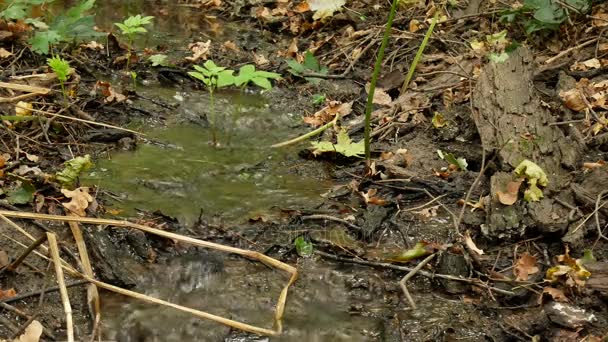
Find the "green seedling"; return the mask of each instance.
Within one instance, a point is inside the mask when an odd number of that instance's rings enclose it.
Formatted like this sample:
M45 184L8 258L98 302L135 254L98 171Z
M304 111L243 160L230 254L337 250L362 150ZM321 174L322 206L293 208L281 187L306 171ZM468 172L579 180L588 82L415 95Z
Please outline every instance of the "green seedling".
M212 139L213 144L217 145L216 124L216 118L214 92L218 89L230 86L235 83L235 76L233 75L234 71L226 68L218 66L211 60L207 60L202 67L197 65L193 66L196 71L187 72L189 75L194 78L201 81L206 87L209 93L210 99L210 111L211 117Z
M277 73L258 70L255 69L255 66L251 65L244 65L239 69L239 73L234 79L234 85L243 89L249 84L252 83L256 85L265 90L268 90L272 88L271 80L277 80L281 78L281 75Z
M47 64L53 71L56 75L61 85L63 95L66 100L67 98L67 93L65 89L65 82L66 82L70 72L69 62L65 60L60 57L54 57L47 60Z
M312 255L313 253L313 244L309 241L307 241L304 237L300 236L295 239L294 243L296 250L297 254L302 257L308 257Z
M316 105L320 105L326 102L326 95L322 94L316 94L312 95L313 104Z
M446 161L450 165L454 165L458 170L465 171L467 170L468 164L465 158L457 158L451 153L446 153L440 150L437 150L438 155L441 159Z
M139 15L129 17L121 23L115 23L115 25L119 27L123 35L126 36L129 42L128 46L127 61L127 70L129 69L129 65L131 54L133 48L135 36L138 34L146 33L148 31L142 26L151 24L154 17L152 16L147 16L143 17Z
M137 72L133 71L131 71L130 74L133 84L133 88L135 91L137 87L137 83L136 80L138 75Z
M314 84L318 84L322 79L318 77L314 77L314 75L327 75L329 70L325 67L322 67L319 62L310 51L307 51L304 56L304 60L303 65L292 59L286 60L289 67L288 71L295 76L305 78L309 82Z

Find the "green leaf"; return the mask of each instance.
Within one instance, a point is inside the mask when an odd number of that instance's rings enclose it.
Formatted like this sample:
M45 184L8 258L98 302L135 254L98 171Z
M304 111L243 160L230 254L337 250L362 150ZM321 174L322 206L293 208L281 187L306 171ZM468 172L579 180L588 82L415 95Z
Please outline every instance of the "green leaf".
M262 71L259 70L255 72L255 75L258 77L262 77L264 78L277 80L281 79L281 74L276 73L272 72Z
M64 163L65 168L61 172L56 173L55 178L62 186L67 187L71 186L76 180L79 176L81 172L85 171L92 167L93 165L90 159L90 155L87 154L83 157L77 157L68 161Z
M516 176L525 178L530 187L524 193L524 200L530 202L534 202L539 201L544 197L542 190L538 187L539 185L545 187L548 185L548 179L544 171L536 164L529 160L524 160L517 166L514 172Z
M8 7L4 10L0 12L0 18L3 18L9 20L15 20L24 19L27 15L27 8L25 4L15 3L14 3Z
M193 65L194 69L198 71L200 73L207 77L211 77L212 76L211 72L207 69L199 66L197 65Z
M412 260L420 258L427 255L431 255L432 251L430 251L426 248L427 244L422 242L418 242L414 247L403 252L398 255L388 258L388 260L396 262L408 262Z
M576 260L581 262L579 263L583 264L595 262L598 260L594 257L593 252L591 249L585 249L584 252L583 257L579 259Z
M255 66L251 65L243 65L239 70L239 75L253 76L256 73Z
M224 71L220 71L217 75L217 82L216 86L217 88L221 88L229 86L234 84L234 81L233 70L222 70Z
M62 38L56 31L52 30L46 31L39 31L32 37L27 41L31 46L32 51L39 54L48 54L49 50L49 45L55 44L59 42Z
M503 53L492 53L488 54L488 59L493 62L499 64L504 62L508 60L509 56L509 54L505 52L501 52Z
M34 199L34 194L36 190L29 180L19 177L21 179L20 184L18 188L13 189L7 193L7 201L11 204L26 204Z
M163 54L156 54L151 56L150 55L149 59L152 63L152 65L153 67L158 66L166 66L168 65L167 58L168 60L168 56Z
M253 77L251 81L255 84L262 88L266 90L268 90L272 88L272 85L270 81L266 78L260 77Z
M326 99L326 96L322 94L316 94L312 95L313 100L313 104L315 105L319 105L325 103Z
M466 171L468 166L468 164L465 158L457 158L451 153L444 153L440 150L436 150L440 158L444 160L450 164L456 166L459 170Z
M295 245L297 254L303 257L307 257L312 255L313 253L313 244L310 242L305 240L304 237L300 236L295 239L294 244Z
M312 142L313 154L317 155L326 152L334 152L339 153L347 157L362 157L365 152L364 141L362 140L357 143L353 143L348 134L343 128L338 134L336 145L328 141L316 142Z
M305 65L299 64L296 60L292 59L290 59L286 61L286 62L290 68L289 71L291 73L297 76L298 76L303 73L306 69L304 66Z
M310 51L307 51L304 56L304 61L303 65L307 68L314 71L320 71L320 65L316 58L314 56Z
M54 58L47 59L47 63L52 70L56 73L59 80L62 83L66 81L69 74L70 69L69 62L65 60L60 57L52 57Z

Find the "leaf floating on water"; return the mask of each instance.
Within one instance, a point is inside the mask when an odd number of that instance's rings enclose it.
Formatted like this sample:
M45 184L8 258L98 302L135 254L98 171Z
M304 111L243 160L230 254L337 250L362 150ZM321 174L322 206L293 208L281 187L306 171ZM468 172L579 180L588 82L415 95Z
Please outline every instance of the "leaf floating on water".
M63 186L68 187L72 185L76 180L79 177L80 173L89 169L93 166L93 164L90 159L90 155L87 154L83 157L77 157L68 161L64 162L65 168L56 174L55 179Z

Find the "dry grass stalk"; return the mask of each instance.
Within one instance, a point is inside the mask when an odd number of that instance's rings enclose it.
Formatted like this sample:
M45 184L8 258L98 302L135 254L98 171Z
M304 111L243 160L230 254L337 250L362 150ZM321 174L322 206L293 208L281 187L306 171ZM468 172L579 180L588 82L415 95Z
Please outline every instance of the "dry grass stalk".
M72 317L72 311L66 286L63 271L63 267L62 261L59 255L59 248L57 242L56 237L54 233L47 233L47 236L49 244L50 253L53 260L54 265L58 284L60 288L60 293L66 317L67 339L68 342L74 342L74 333Z
M298 274L296 268L258 252L227 246L193 238L130 222L107 219L70 216L51 215L34 213L0 210L0 216L27 219L32 219L69 222L76 222L88 224L105 225L136 229L159 236L193 245L235 254L259 261L271 267L277 268L289 274L291 278L281 291L275 310L273 330L258 327L239 322L194 309L182 306L159 299L151 297L104 283L78 272L69 266L63 266L67 271L88 281L102 288L138 299L171 307L178 310L189 313L195 316L213 321L241 330L263 335L277 336L282 332L282 321L289 287L296 281Z

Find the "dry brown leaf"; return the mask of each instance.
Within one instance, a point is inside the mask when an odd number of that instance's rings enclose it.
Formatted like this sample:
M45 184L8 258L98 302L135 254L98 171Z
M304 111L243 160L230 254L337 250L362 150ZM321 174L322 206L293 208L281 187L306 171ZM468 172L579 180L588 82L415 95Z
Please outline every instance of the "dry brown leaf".
M6 290L0 289L0 300L2 300L10 298L15 297L17 293L16 292L13 288L10 288Z
M125 101L127 99L125 95L115 91L109 82L97 81L94 87L94 91L100 90L102 95L104 96L104 103L111 103L113 102L118 103Z
M592 169L601 167L605 165L606 164L605 161L601 160L600 160L596 162L586 162L583 164L583 168L586 169Z
M360 194L364 199L366 203L366 204L370 204L382 206L386 205L386 201L374 195L378 194L377 193L377 189L373 188L370 188L367 193L362 192L359 192Z
M18 116L31 116L33 107L32 103L27 102L23 101L21 101L16 104L15 109L15 114Z
M87 216L85 211L89 204L89 203L93 201L93 197L88 193L89 189L88 187L81 187L71 191L72 190L62 189L61 191L66 197L71 199L71 201L66 203L62 203L64 207L68 209L69 211L82 217Z
M384 89L380 87L376 87L374 93L373 99L373 103L381 105L386 106L390 105L392 102L392 100L390 96ZM365 85L365 89L366 93L369 93L370 87L371 85L372 84L368 83Z
M506 192L499 191L498 190L496 194L498 199L501 204L510 206L514 204L517 200L520 187L522 183L522 179L518 181L513 181L508 183L506 187Z
M582 62L578 62L572 65L570 68L571 71L585 71L593 69L598 69L602 67L602 64L599 59L595 58L593 58Z
M286 51L279 50L276 54L280 57L291 58L295 58L300 64L303 60L303 56L298 55L299 48L298 50L297 39L298 38L294 37Z
M541 297L539 298L539 302L541 302L544 294L547 294L552 297L554 301L561 302L569 302L569 301L565 294L562 290L556 288L550 287L545 287L543 290Z
M211 40L209 40L205 42L200 42L192 43L188 45L188 49L192 51L193 55L193 56L184 58L188 61L192 62L196 62L200 59L207 60L211 45Z
M439 205L434 206L430 207L417 211L413 211L413 213L417 214L428 220L429 219L437 216L438 208L439 210Z
M517 281L527 281L530 275L539 272L539 268L537 266L536 257L533 256L526 252L524 252L517 261L513 271Z
M469 249L473 251L479 255L483 255L484 253L484 251L478 248L472 239L468 230L467 230L464 235L464 241L466 245Z
M343 103L336 101L331 101L328 105L317 112L312 116L304 117L303 120L306 123L316 127L321 126L331 121L338 115L342 118L346 116L351 113L352 109L353 102Z
M409 32L413 33L417 32L420 28L420 21L416 19L412 19L409 23Z
M239 50L239 49L236 44L232 41L228 40L229 41L225 41L222 45L223 48L228 51L238 52Z
M593 16L592 25L595 27L603 27L608 26L608 13L603 12L603 8L598 8L598 12L593 13L592 18Z
M9 51L3 48L0 48L0 58L6 58L12 56L13 54Z
M99 43L95 41L90 41L89 43L80 45L81 47L93 50L102 50L104 49L104 45Z
M264 55L260 54L253 53L253 58L254 62L258 67L267 65L268 63L269 65L269 61Z

